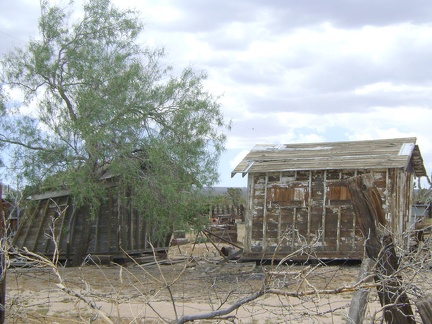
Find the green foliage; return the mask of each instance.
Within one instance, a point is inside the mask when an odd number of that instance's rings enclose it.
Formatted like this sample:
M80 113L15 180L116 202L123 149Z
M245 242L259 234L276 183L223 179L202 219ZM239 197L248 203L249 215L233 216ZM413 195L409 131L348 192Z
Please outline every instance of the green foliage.
M3 89L1 82L0 84L0 117L3 117L5 113L5 108L6 96Z
M422 188L417 189L419 190L414 190L413 198L413 202L415 203L426 204L431 202L432 200L432 187L428 189Z
M137 12L115 8L109 0L86 1L81 19L73 21L71 12L43 0L39 28L42 39L29 41L27 47L10 52L2 60L4 82L22 91L25 99L21 109L6 109L7 116L0 121L0 143L13 145L13 159L11 163L17 176L26 179L27 185L54 189L66 187L70 189L78 205L89 204L94 211L107 193L107 182L115 182L121 192L128 192L135 208L149 219L160 224L159 228L164 232L177 222L187 222L195 216L199 207L195 202L196 188L211 184L218 180L217 165L226 140L223 130L230 127L224 121L217 99L203 89L204 73L187 68L178 76L172 76L171 68L163 65L164 50L144 48L138 45L138 38L144 29Z
M413 202L415 203L426 204L431 202L432 200L432 185L430 182L429 184L429 188L423 188L422 185L421 180L422 179L418 178L416 183L414 183L413 198Z
M3 85L0 80L0 120L4 119L6 114L6 103L8 99L6 95L6 93L3 88ZM2 152L5 148L6 146L6 144L1 141L0 142L0 149ZM5 166L4 165L3 158L3 153L0 157L0 168ZM1 139L1 135L0 133L0 137Z
M205 199L205 205L211 205L232 206L238 207L246 204L246 198L243 193L241 188L227 188L226 192L222 194L217 194L210 191L208 195Z
M232 205L237 206L243 205L246 204L246 200L244 196L241 188L227 188L227 193L225 194L229 197L227 198L232 200Z

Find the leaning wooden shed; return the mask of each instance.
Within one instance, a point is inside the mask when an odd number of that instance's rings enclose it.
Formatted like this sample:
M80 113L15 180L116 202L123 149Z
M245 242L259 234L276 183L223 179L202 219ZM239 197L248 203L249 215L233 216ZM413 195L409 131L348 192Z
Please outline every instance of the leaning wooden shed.
M351 177L371 173L381 196L389 230L398 235L399 242L403 241L402 233L408 229L414 177L427 176L419 148L414 137L393 139L347 142L335 142L300 144L256 145L232 172L232 176L238 173L248 176L248 199L245 224L246 230L244 246L244 258L262 259L283 258L293 253L291 259L303 259L311 256L315 258L326 259L344 258L351 259L361 258L363 254L363 240L354 215L350 194L343 181Z
M130 257L138 257L145 253L164 252L168 249L170 237L160 241L151 240L153 226L148 225L142 216L136 212L130 202L122 200L112 190L102 203L96 215L90 217L88 207L76 208L72 197L67 190L63 191L48 192L30 197L29 205L20 219L20 225L12 243L19 248L26 248L30 251L51 257L57 247L60 259L71 263L78 254L91 255L95 261L124 260ZM86 245L88 237L90 238L86 250L82 251L81 247ZM89 228L85 220L86 218L91 219ZM53 242L57 242L57 246Z

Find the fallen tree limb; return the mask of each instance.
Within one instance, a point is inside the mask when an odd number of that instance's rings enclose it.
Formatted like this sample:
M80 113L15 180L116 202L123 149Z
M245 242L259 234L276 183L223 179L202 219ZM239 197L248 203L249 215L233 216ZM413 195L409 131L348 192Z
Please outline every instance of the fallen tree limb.
M181 324L192 321L200 320L217 318L228 314L237 309L243 305L257 299L262 296L266 293L266 289L261 289L261 290L252 295L245 298L239 300L229 307L225 309L221 309L213 311L206 313L194 315L185 315L180 318L175 324Z
M76 292L71 290L60 283L55 284L59 289L67 294L76 298L82 301L94 310L95 310L105 323L114 324L114 322L98 308L96 304L88 300L83 296L80 294Z
M105 323L112 324L114 323L107 315L98 308L96 304L88 300L80 294L66 287L63 283L63 279L58 269L57 264L53 263L53 261L41 255L39 255L30 251L26 248L24 248L22 253L17 254L28 260L35 262L39 265L49 267L53 271L55 275L58 279L59 283L56 283L56 285L59 289L67 294L76 298L82 301L91 308L97 312L97 313Z
M319 295L326 295L337 294L356 291L359 289L368 289L376 287L378 285L373 283L373 284L345 286L342 286L334 289L316 290L309 290L301 292L290 291L286 291L282 289L267 289L266 293L286 296L289 297L296 297L298 298L306 296L314 295L318 294Z

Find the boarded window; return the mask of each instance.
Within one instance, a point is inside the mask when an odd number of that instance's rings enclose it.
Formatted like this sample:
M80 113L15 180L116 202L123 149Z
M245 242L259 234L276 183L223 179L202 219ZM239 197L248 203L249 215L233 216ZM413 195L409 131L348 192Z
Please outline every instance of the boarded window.
M268 193L267 200L270 201L277 203L285 202L300 201L304 201L305 199L305 188L299 187L273 187L269 188Z
M329 185L327 188L327 195L326 195L328 200L344 201L351 200L351 196L348 187L346 186Z

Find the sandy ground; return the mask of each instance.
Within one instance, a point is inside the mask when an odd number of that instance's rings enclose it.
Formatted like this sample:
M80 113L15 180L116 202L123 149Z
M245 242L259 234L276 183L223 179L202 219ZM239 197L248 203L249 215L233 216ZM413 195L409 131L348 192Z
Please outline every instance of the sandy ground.
M270 265L260 266L253 262L217 264L222 259L212 245L202 243L195 246L192 254L192 244L172 247L168 256L169 261L162 264L149 263L142 265L131 263L121 266L113 264L104 266L88 265L78 268L60 268L59 270L65 287L70 290L69 294L58 287L59 280L50 268L42 267L20 268L9 268L7 275L7 304L6 315L8 323L104 323L101 313L105 314L115 323L173 323L184 315L200 314L226 309L236 302L257 292L266 280L270 287L290 292L315 291L313 294L299 298L270 294L265 295L228 314L229 318L197 321L196 323L345 323L352 295L350 292L333 295L319 292L324 289L329 290L356 283L360 268L360 264L308 265L283 265L276 269ZM419 294L424 291L431 291L432 275L430 270L423 270L419 273L408 272L409 281ZM375 312L381 309L374 288L370 293L367 314L367 322L371 322ZM382 314L378 311L374 322L379 323ZM76 294L89 303L79 299Z

